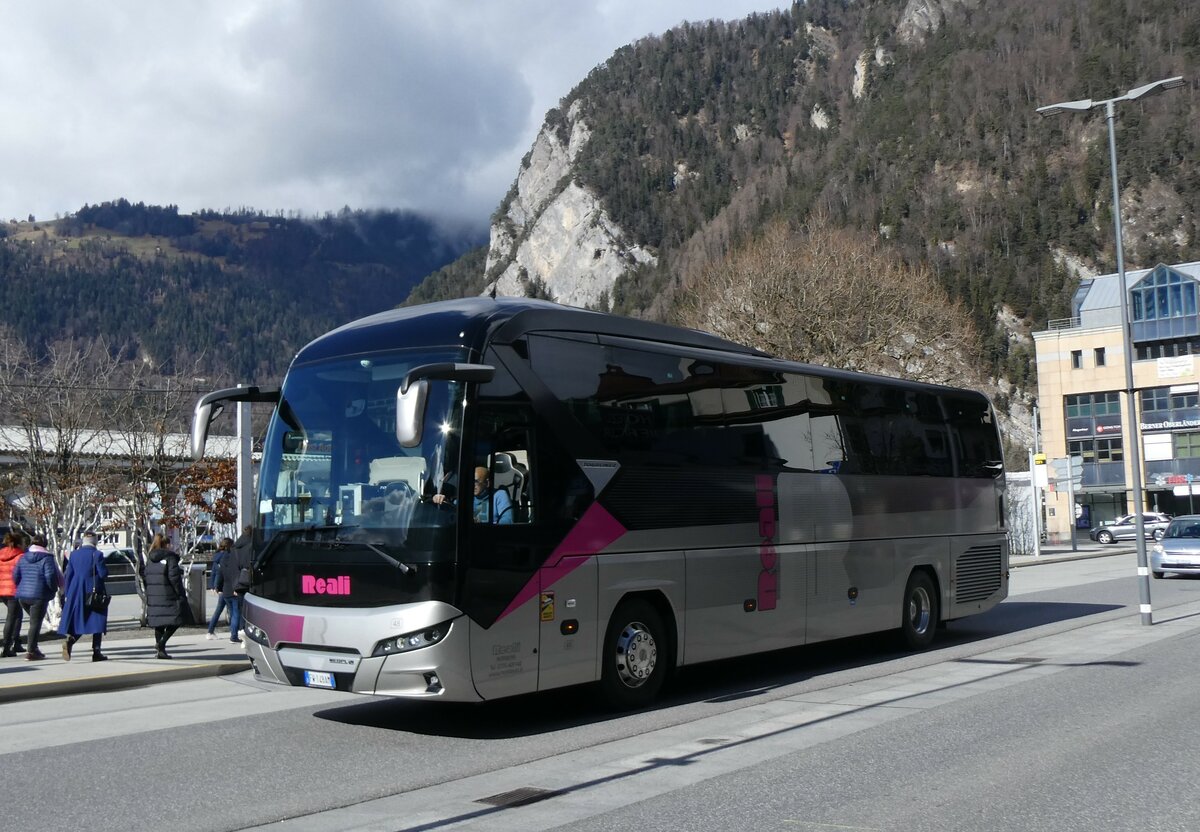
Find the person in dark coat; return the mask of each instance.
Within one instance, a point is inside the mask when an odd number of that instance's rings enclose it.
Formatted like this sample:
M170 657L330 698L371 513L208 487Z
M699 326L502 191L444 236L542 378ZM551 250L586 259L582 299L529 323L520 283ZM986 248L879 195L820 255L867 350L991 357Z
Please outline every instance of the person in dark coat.
M215 610L208 624L208 631L205 638L211 640L216 638L215 631L222 612L227 604L225 597L218 587L222 563L225 557L231 553L234 542L231 538L225 537L220 541L219 548L213 556L208 588L215 592L216 598Z
M62 648L63 660L70 661L73 646L82 635L92 635L92 662L106 661L108 657L101 653L102 636L107 631L107 612L93 611L87 604L88 596L95 590L106 592L105 580L108 574L103 555L96 547L97 536L89 532L82 535L82 545L70 554L67 564L62 614L58 632L65 636Z
M183 581L183 573L178 555L170 549L167 537L161 533L154 535L143 571L147 604L147 622L155 631L156 659L171 659L166 650L166 643L179 627L189 623L191 616Z
M230 611L230 641L241 645L240 633L242 600L250 588L244 577L249 574L252 561L252 527L247 526L234 544L232 549L222 560L221 567L215 580L217 590L222 594Z
M63 579L54 556L46 549L46 538L41 535L34 535L27 550L12 570L16 596L19 600L23 609L29 616L28 647L25 658L30 661L45 659L45 655L38 649L38 644L42 623L48 603L63 585Z

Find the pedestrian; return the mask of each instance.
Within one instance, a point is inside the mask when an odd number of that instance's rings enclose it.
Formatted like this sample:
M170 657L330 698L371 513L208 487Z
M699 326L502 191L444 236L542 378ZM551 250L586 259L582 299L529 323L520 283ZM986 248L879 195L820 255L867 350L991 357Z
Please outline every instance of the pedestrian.
M108 657L101 653L102 638L107 629L107 607L102 611L93 608L89 601L93 592L107 595L105 583L108 574L103 555L96 548L97 537L93 532L83 534L80 547L73 551L69 556L66 572L62 614L58 632L66 637L62 647L62 656L65 661L70 661L73 646L81 636L90 634L92 638L92 662L106 661Z
M20 602L16 595L16 585L13 579L13 570L25 551L27 543L23 534L19 532L8 532L3 539L3 546L0 550L0 600L5 606L5 623L3 633L3 644L0 657L13 657L23 650L20 637L23 614Z
M230 612L230 642L242 645L240 634L242 602L250 587L252 539L252 526L246 526L228 554L222 560L221 568L217 575L217 588L222 594Z
M143 569L147 606L147 622L155 631L156 659L171 659L166 650L167 642L180 626L190 623L191 613L183 583L183 574L178 554L171 550L169 541L164 533L157 533L152 540L146 563Z
M13 578L16 584L16 594L24 611L29 615L28 647L25 658L30 661L46 659L38 647L40 632L48 603L63 585L63 579L54 556L46 549L46 538L41 535L34 535L27 550L13 568Z
M220 542L219 546L213 557L212 562L208 588L214 591L216 598L215 610L208 624L208 631L205 639L212 640L216 638L215 631L221 615L227 604L225 597L218 587L218 580L220 575L221 565L224 558L231 553L234 542L230 537L224 537Z

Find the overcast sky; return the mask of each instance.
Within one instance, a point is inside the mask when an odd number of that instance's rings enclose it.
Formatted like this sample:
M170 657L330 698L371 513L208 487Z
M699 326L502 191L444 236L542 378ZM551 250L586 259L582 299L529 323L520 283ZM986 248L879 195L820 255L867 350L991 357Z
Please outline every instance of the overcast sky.
M7 0L0 5L0 219L50 218L117 197L191 210L247 207L317 214L350 208L403 208L485 223L506 192L548 109L618 47L688 20L731 19L791 4L762 0L358 0L352 2L261 0L104 0Z

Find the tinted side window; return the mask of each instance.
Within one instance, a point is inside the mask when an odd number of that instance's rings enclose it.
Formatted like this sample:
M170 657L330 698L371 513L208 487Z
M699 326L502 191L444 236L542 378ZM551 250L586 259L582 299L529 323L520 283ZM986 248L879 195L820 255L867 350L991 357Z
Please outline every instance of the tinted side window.
M991 409L985 399L947 394L942 399L958 459L957 476L979 478L994 478L1001 475L1002 453L997 429L992 417Z

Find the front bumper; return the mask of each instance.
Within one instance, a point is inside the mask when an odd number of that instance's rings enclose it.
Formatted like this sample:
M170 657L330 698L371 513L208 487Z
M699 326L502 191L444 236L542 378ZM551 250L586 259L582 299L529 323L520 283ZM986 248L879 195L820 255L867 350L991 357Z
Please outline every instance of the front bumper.
M438 601L362 610L298 607L252 598L247 605L246 619L265 634L266 643L246 636L246 651L257 679L284 685L326 687L355 693L464 701L480 701L470 677L469 628L467 619L456 608ZM447 623L450 629L442 640L430 647L382 656L370 655L378 642L386 638Z
M1200 554L1192 555L1177 555L1169 553L1161 554L1151 552L1149 559L1150 568L1152 572L1169 572L1181 574L1200 574Z

